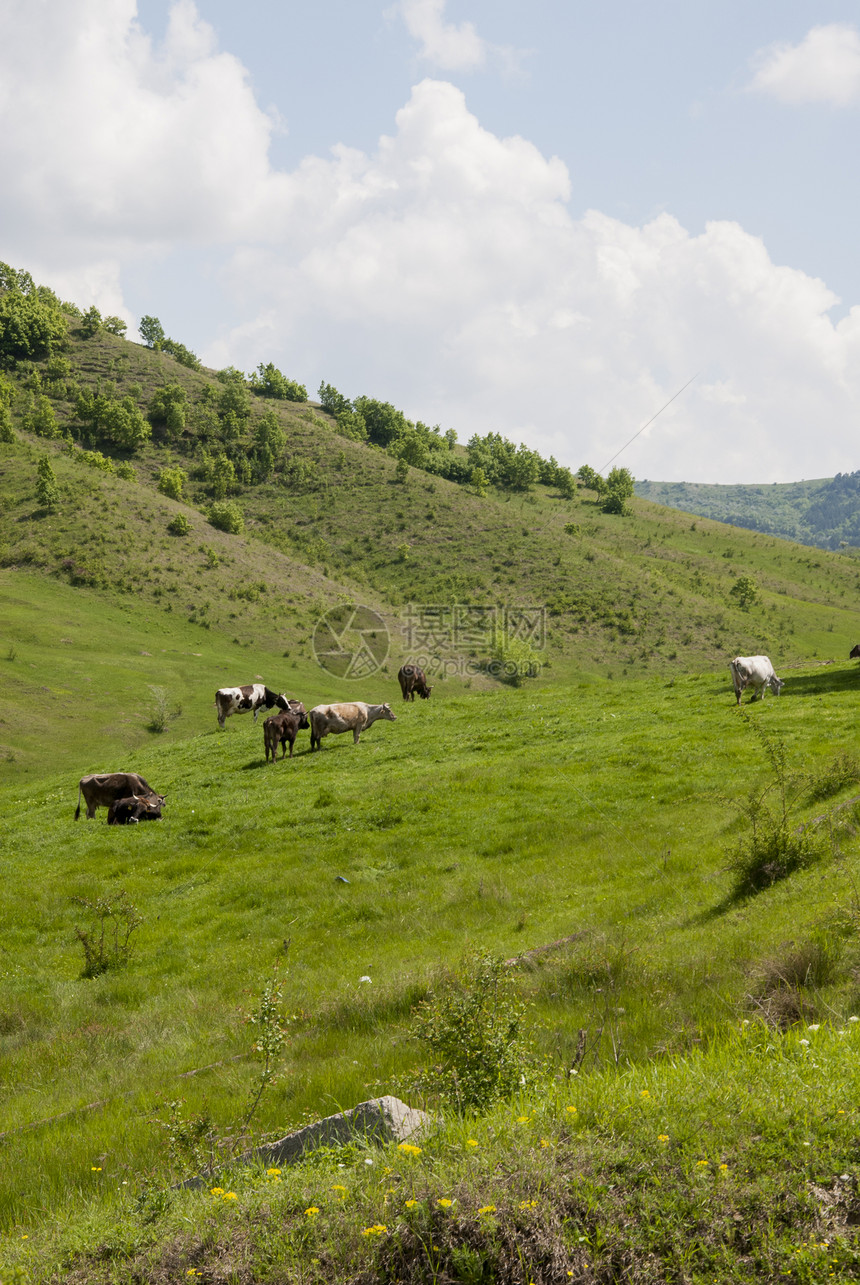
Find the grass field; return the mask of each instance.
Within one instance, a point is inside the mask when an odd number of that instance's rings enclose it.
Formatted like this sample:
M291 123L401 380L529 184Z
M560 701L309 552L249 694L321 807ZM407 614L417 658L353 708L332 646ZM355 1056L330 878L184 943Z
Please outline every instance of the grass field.
M222 383L102 332L87 340L72 331L69 381L50 384L58 424L74 428L72 386L132 396L144 410L159 387L178 381L188 393L188 433L172 441L159 428L125 479L22 427L40 364L11 373L13 441L0 443L0 1121L0 1281L307 1282L523 1285L858 1279L855 1018L860 1017L859 672L847 654L860 637L860 568L853 553L812 550L633 499L629 516L603 514L589 491L566 500L546 486L486 496L411 468L404 478L387 452L344 438L315 407L275 406L287 443L268 482L233 488L247 525L239 536L212 527L207 462L226 431L214 411ZM172 1189L194 1164L170 1144L202 1118L220 1139L237 1139L260 1068L252 1016L267 983L281 980L288 1035L281 1076L265 1093L248 1131L265 1136L391 1090L409 1098L429 1056L413 1035L415 1005L458 992L474 950L504 960L528 1011L541 1074L480 1119L444 1111L413 1168L407 1153L340 1150L277 1176L221 1166L231 1199ZM416 650L405 623L416 604L543 608L547 631L539 675L513 688L486 674L486 640L430 642L429 667L457 662L427 702L402 703L395 672ZM311 754L301 733L293 761L265 764L261 724L238 716L216 731L214 689L257 680L312 704L339 699L391 700L398 718ZM313 637L326 611L356 602L378 611L391 642L386 663L360 683L332 676L316 663ZM72 819L81 775L136 770L169 798L163 821L125 828ZM768 652L785 684L781 698L736 708L728 676L731 656ZM36 461L49 455L60 497L52 513L35 502ZM188 469L183 501L157 492L163 467ZM188 519L188 536L167 531L178 515Z
M269 976L284 974L292 1024L286 1075L264 1100L258 1126L276 1132L406 1082L421 1052L408 1037L409 1011L430 986L477 945L505 958L523 956L520 989L534 1002L540 1048L559 1075L572 1064L581 1028L590 1032L589 1072L648 1065L706 1045L744 1016L775 1012L786 983L806 1020L846 1020L860 1005L856 978L857 848L850 825L839 830L819 862L749 899L733 897L725 850L745 832L738 805L771 774L754 726L785 748L790 768L824 773L838 755L857 756L858 688L852 663L790 670L782 696L737 711L726 673L614 682L585 674L576 683L450 693L396 708L397 722L376 724L356 748L349 737L329 738L314 756L303 733L295 760L264 765L261 727L236 717L219 734L211 710L212 675L235 661L232 648L205 632L179 622L158 662L184 711L164 736L119 727L103 744L169 796L163 822L124 829L72 820L79 772L121 766L89 748L68 701L70 736L43 728L46 762L2 791L3 1057L2 1148L17 1177L0 1198L8 1237L36 1241L47 1216L65 1221L149 1174L168 1176L162 1132L152 1121L176 1097L229 1133L254 1073L246 1015ZM17 584L18 640L8 673L28 672L34 689L52 668L58 703L88 671L97 690L128 693L125 713L142 719L146 700L145 634L122 608L64 619L80 591L54 585L56 619L88 648L24 641L26 577ZM123 891L142 917L126 967L86 980L77 929L92 927L86 902L117 901ZM853 796L850 784L797 812L797 823ZM320 677L305 670L290 687L309 701L323 698ZM88 712L89 747L102 736L96 719L111 719L103 693ZM564 937L572 941L529 959L528 952Z

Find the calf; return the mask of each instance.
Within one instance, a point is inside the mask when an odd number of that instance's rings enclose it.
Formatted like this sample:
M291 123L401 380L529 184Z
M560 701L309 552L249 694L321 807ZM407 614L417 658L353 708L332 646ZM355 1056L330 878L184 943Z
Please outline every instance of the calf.
M311 750L318 748L322 738L330 733L337 734L352 730L355 744L359 742L360 732L379 719L397 721L388 704L373 705L362 702L317 705L310 712Z
M282 745L282 758L286 756L286 747L289 743L289 756L293 758L293 749L298 730L310 728L305 708L301 702L292 699L289 703L292 708L269 717L264 721L264 746L267 763L271 752L271 761L274 765L278 745Z
M220 689L215 693L215 707L219 727L224 730L226 718L232 714L253 711L255 722L260 708L271 709L274 705L284 711L287 707L287 698L272 691L261 683L237 687Z
M776 675L771 662L767 656L754 656L750 657L736 657L730 664L733 685L737 704L740 705L742 692L748 686L753 686L752 702L758 693L763 701L767 687L778 697L784 684Z
M410 699L414 702L416 692L423 699L428 699L432 691L432 687L427 685L425 673L419 666L408 663L399 669L398 676L402 694L404 700Z
M108 807L117 800L130 797L147 798L164 805L166 796L158 795L139 774L123 772L116 773L90 774L80 779L78 805L74 815L75 820L79 819L81 808L81 796L85 802L87 819L93 819L99 805Z
M153 798L139 798L135 796L114 800L109 807L107 825L123 825L136 823L149 820L162 819L162 803L158 802Z

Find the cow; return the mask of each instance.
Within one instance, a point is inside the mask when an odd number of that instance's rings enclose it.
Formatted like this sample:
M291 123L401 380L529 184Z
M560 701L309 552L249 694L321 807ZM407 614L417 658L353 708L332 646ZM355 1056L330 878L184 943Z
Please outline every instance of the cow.
M330 733L337 734L349 731L353 732L354 744L358 744L360 733L378 719L397 721L388 704L374 705L361 702L326 704L315 706L309 713L311 736L311 749L314 750L320 746L321 739Z
M155 797L145 798L132 796L115 800L109 805L107 825L125 825L149 820L162 819L162 804Z
M771 661L767 656L754 656L750 657L736 657L730 664L733 685L737 703L740 706L742 692L748 685L754 688L751 701L755 700L757 692L763 700L768 687L778 697L784 684L775 674Z
M282 758L286 756L286 747L289 742L289 756L293 758L293 750L297 732L310 727L304 705L296 700L289 700L290 709L270 716L264 721L264 745L267 763L271 752L271 763L275 763L278 744L282 745Z
M414 702L416 691L422 699L428 699L432 691L432 687L427 685L425 673L419 666L408 663L399 669L398 677L404 701L410 699Z
M849 654L849 658L860 658L860 644L856 644L852 649Z
M219 727L224 730L226 718L232 714L253 711L255 723L259 709L264 707L270 709L275 706L282 710L287 709L287 698L272 691L261 682L238 687L219 689L215 695L215 706Z
M164 804L166 796L157 794L140 775L135 773L119 772L117 773L89 774L80 779L78 805L74 815L75 820L79 819L81 808L81 795L86 805L86 819L93 819L99 806L109 807L116 800L132 797L144 798Z

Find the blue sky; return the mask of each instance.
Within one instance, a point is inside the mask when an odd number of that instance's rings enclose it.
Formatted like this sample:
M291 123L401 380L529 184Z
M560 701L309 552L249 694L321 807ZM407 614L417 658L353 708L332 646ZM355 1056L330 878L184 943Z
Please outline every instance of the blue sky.
M860 117L860 3L554 3L549 0L319 0L313 5L212 0L0 0L0 258L29 269L74 301L124 315L132 326L148 312L210 364L245 368L270 360L314 391L322 378L349 395L377 395L466 439L474 432L499 431L574 466L599 467L694 374L697 380L620 458L637 476L668 480L761 482L827 475L860 467L860 281L857 134Z

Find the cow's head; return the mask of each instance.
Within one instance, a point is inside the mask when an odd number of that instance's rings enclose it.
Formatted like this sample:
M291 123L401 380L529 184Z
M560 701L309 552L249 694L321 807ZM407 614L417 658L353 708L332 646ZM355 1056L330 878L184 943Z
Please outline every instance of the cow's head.
M268 708L275 706L281 710L286 711L290 709L290 702L286 695L273 693L266 689L266 704Z
M392 711L389 704L385 703L381 707L380 717L392 721L396 721L396 717Z
M779 695L784 685L784 680L777 678L775 674L774 674L769 683L772 693L777 696Z
M422 699L428 699L433 689L432 687L425 684L419 689L419 694Z

